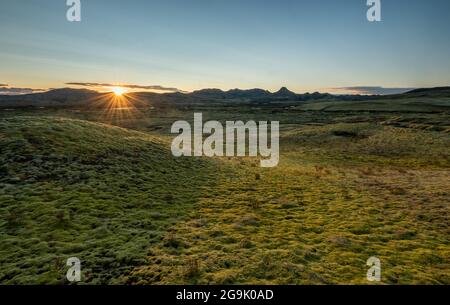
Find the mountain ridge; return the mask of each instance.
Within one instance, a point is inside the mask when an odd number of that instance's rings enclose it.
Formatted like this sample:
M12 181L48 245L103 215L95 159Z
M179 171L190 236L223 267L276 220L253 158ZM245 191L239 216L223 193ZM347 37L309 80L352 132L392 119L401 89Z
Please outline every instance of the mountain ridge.
M298 102L315 101L355 101L389 99L411 98L424 97L450 97L450 86L444 87L414 89L405 93L389 95L336 95L328 93L319 93L319 92L299 94L291 91L286 87L282 87L278 91L274 92L258 88L248 89L233 89L225 91L215 88L209 88L198 90L188 93L177 92L173 93L139 92L128 93L131 96L136 96L143 101L142 105L161 102L168 103L172 102L177 103L194 103L200 101L220 101L225 100L236 101L259 102L294 101ZM43 107L66 107L87 105L94 100L100 100L110 98L112 93L106 92L99 92L87 89L59 88L43 92L20 95L0 95L0 108Z

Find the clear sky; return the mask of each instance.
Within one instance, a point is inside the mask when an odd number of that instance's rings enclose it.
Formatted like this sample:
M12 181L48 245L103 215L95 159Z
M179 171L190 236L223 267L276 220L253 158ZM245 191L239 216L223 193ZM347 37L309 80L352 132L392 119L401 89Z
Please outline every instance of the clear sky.
M189 91L202 88L261 88L272 90L285 86L294 91L335 91L343 87L370 86L406 88L450 85L450 0L382 0L382 22L369 23L366 18L366 0L141 0L82 0L82 21L71 23L66 20L66 0L0 0L0 83L19 88L46 88L64 87L66 83L78 82L145 85L171 87Z

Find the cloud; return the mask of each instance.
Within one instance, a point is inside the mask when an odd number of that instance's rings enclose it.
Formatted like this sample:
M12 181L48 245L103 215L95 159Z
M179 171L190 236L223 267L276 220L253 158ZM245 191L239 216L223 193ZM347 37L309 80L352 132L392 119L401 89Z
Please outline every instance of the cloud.
M6 84L1 84L0 82L0 87L8 87L8 85Z
M47 90L42 89L24 88L6 87L7 85L3 86L5 85L0 84L0 95L16 95L29 94L43 92Z
M415 89L417 88L389 88L378 86L356 86L352 87L348 87L332 88L332 89L343 93L350 94L373 95L382 95L399 94L407 92Z
M171 92L181 92L183 91L177 88L165 87L157 85L151 85L145 86L133 84L118 84L100 83L96 83L76 82L65 83L68 85L78 86L89 87L113 87L118 86L130 89L134 89L153 90Z

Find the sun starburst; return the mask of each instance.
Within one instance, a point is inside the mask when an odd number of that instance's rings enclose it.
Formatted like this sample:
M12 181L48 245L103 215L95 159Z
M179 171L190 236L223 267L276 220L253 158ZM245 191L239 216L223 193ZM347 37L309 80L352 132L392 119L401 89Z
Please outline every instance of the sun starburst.
M127 90L125 88L121 87L114 87L113 86L112 91L116 96L121 96L127 92Z

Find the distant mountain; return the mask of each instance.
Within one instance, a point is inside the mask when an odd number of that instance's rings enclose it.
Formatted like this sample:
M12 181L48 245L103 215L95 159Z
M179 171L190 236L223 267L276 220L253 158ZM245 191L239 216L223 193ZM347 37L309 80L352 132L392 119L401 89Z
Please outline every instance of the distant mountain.
M424 88L412 90L408 92L404 93L404 95L418 95L422 94L431 95L429 94L436 95L438 94L443 95L450 95L450 87L436 87L434 88Z
M198 97L208 98L225 99L233 99L244 98L248 99L259 98L266 98L272 95L269 91L261 89L250 89L248 90L234 89L226 91L223 91L219 89L204 89L192 92L190 95Z
M233 89L226 92L226 93L229 98L249 98L253 99L258 98L265 98L270 96L271 94L269 91L261 89L255 89L243 90L237 89Z
M307 101L317 99L327 99L336 97L332 95L327 93L317 93L319 92L312 93L298 94L291 91L287 87L282 87L277 91L273 93L266 90L260 89L247 89L249 90L234 89L227 91L223 91L219 89L206 89L195 91L189 94L190 95L196 97L206 98L221 99L244 99L256 101L269 101L284 100L303 101Z
M188 93L183 93L179 92L173 93L139 92L133 94L133 104L137 107L155 106L162 107L170 107L171 104L191 104L217 101L218 102L226 101L258 103L265 103L287 101L305 102L312 101L363 101L389 99L397 99L427 97L450 97L450 87L445 87L416 89L402 94L388 95L334 95L327 93L314 92L314 93L297 94L291 91L286 86L273 93L262 89L247 89L249 90L235 89L225 91L218 89L204 89ZM111 98L111 93L102 93L86 89L60 88L41 93L21 95L0 95L0 108L41 107L76 107L80 106L103 107Z
M273 94L274 96L285 97L297 97L297 94L289 90L285 87L282 87L281 89Z
M92 99L103 94L92 90L84 89L60 88L62 89L54 89L46 92L21 95L0 95L0 107L28 107L35 106L33 107L56 106L71 106L83 104Z
M192 91L194 92L190 93L191 95L196 96L214 98L226 98L226 93L223 91L219 89L201 89L203 90Z
M205 89L192 92L191 95L199 97L204 97L220 99L263 99L286 98L296 99L301 96L289 90L285 87L282 87L278 92L272 93L269 91L257 88L253 89L244 90L240 89L234 89L226 91L223 91L219 89Z

